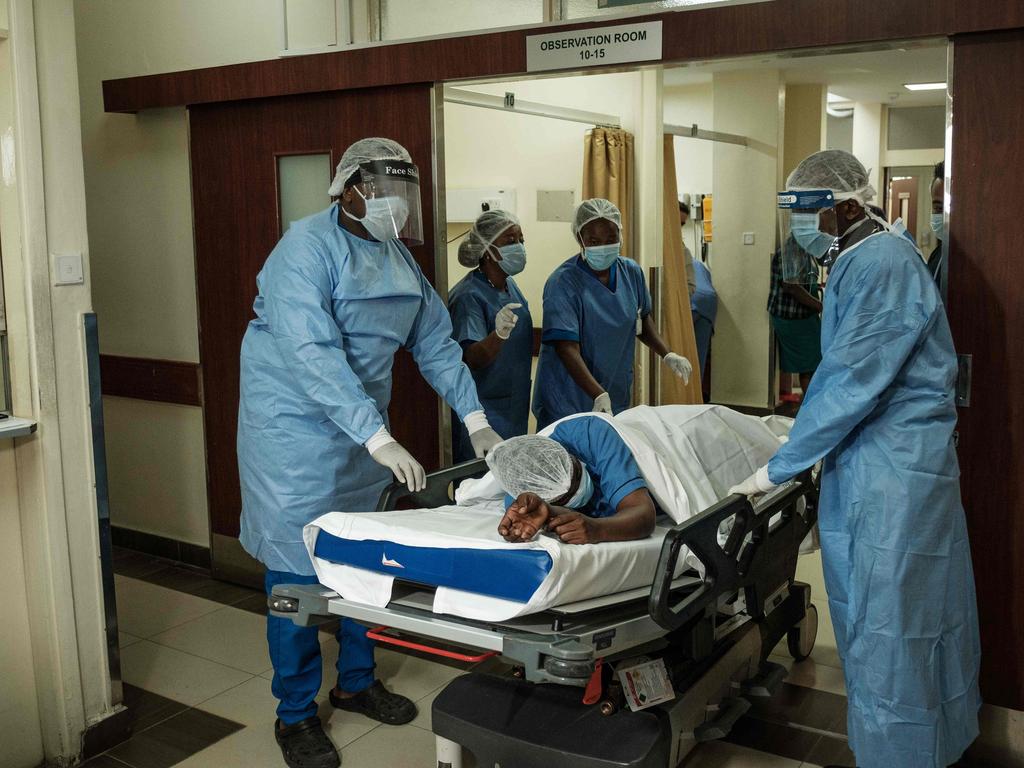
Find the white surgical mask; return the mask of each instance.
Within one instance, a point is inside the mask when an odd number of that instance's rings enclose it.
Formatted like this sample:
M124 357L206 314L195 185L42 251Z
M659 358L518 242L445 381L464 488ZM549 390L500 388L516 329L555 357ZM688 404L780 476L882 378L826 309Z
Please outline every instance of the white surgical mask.
M944 217L944 213L931 213L930 226L939 241L946 241L946 231Z
M365 215L361 218L355 216L342 206L343 212L350 218L361 223L371 237L380 242L385 242L398 237L408 218L408 207L406 201L399 197L366 198L356 185L355 190L364 199L366 211Z

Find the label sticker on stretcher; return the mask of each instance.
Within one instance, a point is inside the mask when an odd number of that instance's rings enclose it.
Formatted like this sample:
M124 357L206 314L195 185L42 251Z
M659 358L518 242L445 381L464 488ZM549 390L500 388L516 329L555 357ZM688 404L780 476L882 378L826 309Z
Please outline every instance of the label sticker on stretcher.
M641 659L628 667L619 669L618 674L626 699L631 711L636 712L676 698L675 693L663 659L649 660Z

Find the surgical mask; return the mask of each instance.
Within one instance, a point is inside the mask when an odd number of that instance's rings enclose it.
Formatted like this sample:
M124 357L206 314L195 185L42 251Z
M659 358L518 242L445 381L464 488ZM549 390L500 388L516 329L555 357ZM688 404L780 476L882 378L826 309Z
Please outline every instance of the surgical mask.
M593 481L585 464L581 460L581 476L579 486L576 493L563 506L572 509L579 509L585 506L591 500L594 490Z
M619 256L621 249L621 243L615 243L607 245L584 247L584 257L588 265L595 271L600 272L609 269Z
M508 276L513 276L522 272L526 265L527 254L524 243L513 243L496 248L501 258L497 263Z
M818 227L819 217L818 213L792 213L790 227L794 238L803 250L819 261L825 259L837 239L835 235L829 233L821 232Z
M931 213L930 226L939 241L946 241L945 222L943 213Z
M398 234L403 228L408 218L408 209L406 201L398 197L366 198L356 185L355 190L364 199L366 211L365 216L361 218L355 216L343 207L343 212L350 218L361 223L371 237L380 242L384 242L397 238Z

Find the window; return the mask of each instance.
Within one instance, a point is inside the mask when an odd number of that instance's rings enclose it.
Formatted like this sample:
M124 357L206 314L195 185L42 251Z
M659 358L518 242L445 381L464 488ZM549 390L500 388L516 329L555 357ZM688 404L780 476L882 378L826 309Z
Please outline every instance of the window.
M277 162L280 231L283 236L292 223L327 208L330 202L327 191L332 179L333 170L330 152L288 155L278 155Z
M381 36L383 40L392 40L433 36L529 24L541 24L544 20L544 0L381 0Z

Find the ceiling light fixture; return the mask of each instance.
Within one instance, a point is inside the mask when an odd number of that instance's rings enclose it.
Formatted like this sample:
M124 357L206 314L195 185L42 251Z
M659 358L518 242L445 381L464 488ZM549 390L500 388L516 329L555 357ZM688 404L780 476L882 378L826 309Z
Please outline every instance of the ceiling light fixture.
M914 91L943 90L947 88L947 82L934 82L930 83L908 83L903 85L907 90Z

